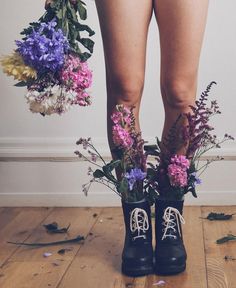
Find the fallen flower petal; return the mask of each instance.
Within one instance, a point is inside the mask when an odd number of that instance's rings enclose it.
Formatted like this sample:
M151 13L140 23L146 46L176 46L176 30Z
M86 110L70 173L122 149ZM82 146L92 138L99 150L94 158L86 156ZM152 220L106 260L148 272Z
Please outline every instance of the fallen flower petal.
M155 283L153 283L153 286L163 286L167 283L163 280L161 280Z
M52 253L48 252L46 252L42 255L46 258L52 256Z

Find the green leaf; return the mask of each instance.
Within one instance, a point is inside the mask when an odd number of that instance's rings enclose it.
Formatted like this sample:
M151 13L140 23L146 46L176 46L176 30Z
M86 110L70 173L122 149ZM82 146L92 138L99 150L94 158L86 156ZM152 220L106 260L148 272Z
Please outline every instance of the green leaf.
M197 198L196 190L194 186L190 187L186 192L187 194L187 192L191 192L193 196L193 197Z
M128 180L125 178L123 178L119 184L118 189L119 192L122 193L126 193L128 190Z
M91 54L90 54L86 52L78 54L80 55L80 58L83 63L84 62L89 58L91 57Z
M104 175L107 179L111 181L115 184L117 183L117 182L116 178L112 175L111 171L108 167L107 169L107 165L102 168L104 173Z
M19 87L23 87L27 86L27 82L23 81L17 83L13 86Z
M146 151L150 151L151 150L152 151L158 149L158 146L154 144L155 145L144 145L144 150Z
M70 225L70 223L67 227L61 228L59 227L57 222L53 222L49 224L43 224L43 225L48 233L67 233L69 229Z
M89 34L89 36L93 36L95 33L88 25L84 25L79 23L80 22L75 22L73 23L79 31L87 31Z
M217 240L216 241L217 244L221 244L231 241L236 241L236 236L232 234L228 234L228 235Z
M210 212L206 218L202 218L205 219L212 221L216 220L217 221L228 220L232 219L232 216L236 214L235 213L231 214L219 213Z
M60 10L56 12L56 17L60 20L62 20L63 16L63 12L60 8Z
M86 48L92 53L93 53L94 41L88 38L82 38L78 39L79 43L80 41L82 45Z
M78 21L77 18L76 11L71 5L69 1L67 4L67 12L66 14L69 19L73 21Z
M80 17L82 20L86 20L87 18L87 11L85 7L82 5L86 4L78 0L78 12L80 16Z
M104 172L98 169L96 170L95 170L93 174L94 178L101 178L105 176Z
M113 160L105 166L107 170L111 172L112 171L116 168L121 164L121 160Z

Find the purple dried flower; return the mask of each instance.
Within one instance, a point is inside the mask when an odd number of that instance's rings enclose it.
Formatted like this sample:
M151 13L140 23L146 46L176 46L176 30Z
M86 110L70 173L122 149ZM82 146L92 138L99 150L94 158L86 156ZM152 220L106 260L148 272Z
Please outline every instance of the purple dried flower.
M57 24L55 20L50 21L52 22L44 23L40 23L38 27L34 30L22 41L15 41L18 48L17 51L23 57L25 64L31 66L40 74L51 72L55 72L59 70L63 66L64 62L65 53L67 53L69 48L69 44L67 39L64 35L61 29L56 29Z
M192 172L194 173L189 174L195 178L194 180L196 185L198 185L202 184L202 180L197 176L196 172Z
M216 101L212 101L210 108L206 107L207 98L213 84L217 83L213 82L208 85L206 90L201 94L200 99L195 102L195 106L190 106L192 111L184 114L188 122L188 125L184 126L182 132L182 136L185 142L189 143L188 148L186 154L187 158L191 158L199 147L206 146L210 143L214 143L214 139L209 132L215 129L208 124L208 123L211 116L217 113L219 113L218 106Z
M142 181L146 176L146 172L143 172L141 169L137 168L133 168L135 169L131 169L131 171L126 173L125 176L125 177L128 181L130 192L133 188L134 184L138 181Z

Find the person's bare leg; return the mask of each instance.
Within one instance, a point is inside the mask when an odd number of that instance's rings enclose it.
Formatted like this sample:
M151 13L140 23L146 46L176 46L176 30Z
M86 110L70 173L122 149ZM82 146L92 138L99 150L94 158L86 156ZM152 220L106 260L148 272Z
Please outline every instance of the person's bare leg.
M206 22L208 6L208 0L194 1L196 0L154 0L154 7L160 35L161 57L161 89L165 111L165 122L162 137L163 140L167 135L171 127L180 113L189 112L189 104L194 104L196 96L197 80L200 53ZM184 154L184 147L178 152Z
M146 47L147 34L148 28L152 13L152 0L96 0L96 4L99 18L103 41L106 67L107 95L107 108L108 138L111 149L114 148L112 144L111 121L110 117L116 104L123 104L128 107L135 106L134 113L136 120L136 130L140 130L138 118L141 98L144 82Z

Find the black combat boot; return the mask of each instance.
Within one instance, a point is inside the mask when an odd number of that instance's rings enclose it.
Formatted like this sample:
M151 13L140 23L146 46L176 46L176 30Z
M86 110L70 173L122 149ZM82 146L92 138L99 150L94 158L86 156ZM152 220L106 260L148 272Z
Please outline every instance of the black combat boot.
M128 276L134 277L147 275L153 272L153 258L152 237L151 214L150 206L148 202L144 199L137 202L128 202L122 201L122 205L125 225L126 230L125 241L123 250L122 255L122 273Z
M183 201L176 201L156 200L155 207L155 232L156 238L155 261L155 273L161 275L170 275L179 273L185 270L186 266L186 262L187 256L183 241L181 225L185 223L184 219L182 215L183 207Z

